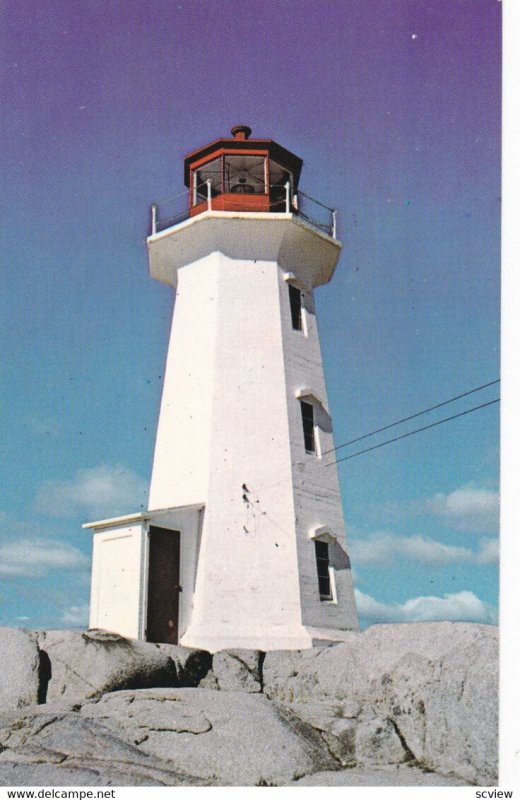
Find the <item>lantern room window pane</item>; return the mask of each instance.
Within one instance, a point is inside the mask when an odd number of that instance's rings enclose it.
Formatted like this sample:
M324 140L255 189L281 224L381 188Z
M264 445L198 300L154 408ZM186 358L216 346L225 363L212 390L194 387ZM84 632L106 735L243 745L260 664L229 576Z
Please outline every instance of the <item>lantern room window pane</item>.
M270 182L271 186L283 186L283 188L288 181L292 185L293 180L291 172L286 169L273 160L269 160Z
M304 401L300 401L301 408L303 432L304 436L305 450L308 453L316 453L316 447L314 427L314 409L313 405Z
M293 186L293 176L289 171L273 160L269 160L270 199L272 210L284 211L286 200L286 183L289 182Z
M321 600L331 600L332 598L331 585L329 567L329 546L327 542L315 540L315 549L317 572L320 597Z
M225 155L224 160L224 190L226 193L243 194L265 194L266 190L265 177L265 171L266 159L262 156L232 155Z
M195 170L196 203L207 201L207 181L211 179L211 196L213 197L222 193L222 159L219 157L207 163Z

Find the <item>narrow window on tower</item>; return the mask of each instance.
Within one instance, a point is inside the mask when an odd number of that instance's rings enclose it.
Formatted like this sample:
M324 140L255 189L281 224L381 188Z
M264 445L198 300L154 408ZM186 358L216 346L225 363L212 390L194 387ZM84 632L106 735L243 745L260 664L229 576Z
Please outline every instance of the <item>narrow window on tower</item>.
M333 599L332 595L329 565L329 546L327 542L315 540L315 550L320 599L329 601Z
M289 284L289 295L291 312L292 328L295 330L302 330L302 298L300 290L292 284Z
M316 453L316 444L314 420L314 409L313 405L302 400L300 401L305 449L306 453Z

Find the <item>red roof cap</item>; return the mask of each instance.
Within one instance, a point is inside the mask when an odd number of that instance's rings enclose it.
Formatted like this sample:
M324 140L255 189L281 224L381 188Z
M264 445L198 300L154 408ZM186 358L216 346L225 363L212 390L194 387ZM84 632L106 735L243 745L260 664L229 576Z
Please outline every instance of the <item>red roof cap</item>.
M252 129L246 125L240 124L235 126L231 129L231 133L235 138L243 141L248 139L252 132Z

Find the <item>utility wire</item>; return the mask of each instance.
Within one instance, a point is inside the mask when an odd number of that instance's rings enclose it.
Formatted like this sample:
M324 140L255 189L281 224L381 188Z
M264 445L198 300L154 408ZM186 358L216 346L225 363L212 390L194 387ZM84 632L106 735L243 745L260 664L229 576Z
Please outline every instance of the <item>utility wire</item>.
M388 425L356 438L329 450L323 452L321 456L325 456L351 444L361 441L380 432L384 431L436 409L444 406L457 400L482 390L500 382L500 378L491 382L482 385L437 404L417 413L401 419ZM275 487L287 482L283 480L267 485L262 484L259 488L263 490ZM393 442L406 437L400 436L376 446L380 447L387 443ZM339 462L348 459L342 458L323 466L330 466ZM369 448L353 455L361 454L377 448ZM418 430L421 431L436 426L432 425ZM281 471L272 473L273 477L281 472ZM297 466L303 466L303 462L299 462ZM448 418L450 420L457 417L458 415ZM461 413L461 416L468 412ZM491 401L493 403L498 401Z
M449 417L404 434L353 454L336 460L325 465L328 467L333 465L356 457L389 444L434 427L449 421L468 414L483 408L499 402L501 398L498 398L478 406L469 409Z
M496 380L486 383L421 411L358 437L351 440L336 447L323 452L321 457L323 457L340 449L363 440L367 438L434 410L489 387L500 383L500 378ZM292 481L292 478L286 479L270 484L261 484L258 488L264 490ZM271 478L285 472L285 467L284 469L271 473ZM387 442L389 443L405 437L397 437ZM305 462L298 462L296 466L303 467ZM329 466L345 459L341 459L324 466ZM375 448L370 448L359 453L360 454ZM430 426L418 430L422 431ZM382 443L378 447L386 444ZM455 418L456 416L447 419ZM491 401L493 403L498 401Z
M482 385L437 404L426 409L406 417L366 434L362 435L322 453L323 456L365 439L371 436L389 429L407 421L408 421L451 403L457 400L475 393L500 382L500 378L491 382Z

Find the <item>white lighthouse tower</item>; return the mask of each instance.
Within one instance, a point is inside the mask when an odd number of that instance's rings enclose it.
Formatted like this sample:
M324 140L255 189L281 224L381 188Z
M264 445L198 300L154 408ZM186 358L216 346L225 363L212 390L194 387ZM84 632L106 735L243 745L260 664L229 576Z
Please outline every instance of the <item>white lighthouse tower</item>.
M87 524L95 531L90 625L141 639L175 643L214 651L234 647L268 650L308 648L316 640L339 640L358 627L336 466L324 455L334 447L318 337L313 291L331 279L342 247L336 237L335 220L315 220L303 204L311 200L298 189L302 160L270 139L250 138L251 130L242 124L232 129L232 138L219 139L187 155L184 165L189 201L185 218L162 221L161 208L153 207L152 232L147 241L151 276L175 289L175 303L156 440L148 512Z

